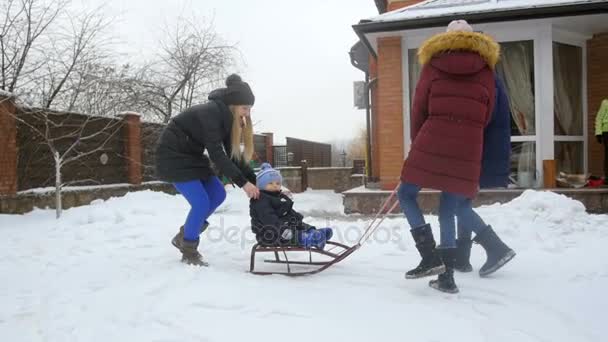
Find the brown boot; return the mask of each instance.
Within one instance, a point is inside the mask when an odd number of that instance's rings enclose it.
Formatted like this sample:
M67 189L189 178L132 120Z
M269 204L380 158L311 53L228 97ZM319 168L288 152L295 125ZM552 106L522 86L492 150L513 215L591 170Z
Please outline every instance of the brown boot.
M182 258L181 261L189 265L202 266L208 266L209 264L203 260L203 257L197 250L199 244L199 240L193 241L187 241L182 238L179 242L180 250L182 254Z
M181 249L180 244L184 237L184 226L181 226L178 232L173 238L171 241L172 245L181 251ZM206 220L203 226L202 226L200 231L199 234L206 230L209 225L209 224Z
M197 249L199 244L199 240L193 241L188 241L184 240L184 227L182 226L177 234L175 235L171 241L172 245L178 249L182 254L182 262L193 265L202 266L208 266L209 264L203 260L203 256L199 253ZM206 228L205 226L202 228Z

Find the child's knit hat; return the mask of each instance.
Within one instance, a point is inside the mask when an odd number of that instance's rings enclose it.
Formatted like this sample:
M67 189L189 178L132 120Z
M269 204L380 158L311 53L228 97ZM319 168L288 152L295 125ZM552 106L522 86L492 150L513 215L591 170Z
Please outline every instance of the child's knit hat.
M261 166L261 170L257 173L256 184L259 189L263 190L270 182L275 181L282 183L282 177L279 171L272 168L272 166L268 163L263 163Z

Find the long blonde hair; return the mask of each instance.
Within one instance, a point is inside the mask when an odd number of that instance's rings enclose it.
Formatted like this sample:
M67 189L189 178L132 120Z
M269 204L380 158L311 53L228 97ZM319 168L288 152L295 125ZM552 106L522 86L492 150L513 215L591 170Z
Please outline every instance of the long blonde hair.
M250 116L246 116L246 123L244 127L241 127L241 120L235 110L235 106L229 106L233 116L233 122L231 132L231 158L237 161L243 161L248 164L251 160L254 152L253 129L252 121ZM241 153L241 144L244 144L244 151Z

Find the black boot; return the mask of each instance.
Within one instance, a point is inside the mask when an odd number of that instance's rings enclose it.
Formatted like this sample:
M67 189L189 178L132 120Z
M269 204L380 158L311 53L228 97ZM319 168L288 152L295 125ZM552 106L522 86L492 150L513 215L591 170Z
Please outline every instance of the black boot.
M208 263L203 260L203 256L199 253L197 249L199 244L199 240L194 241L182 240L178 244L180 250L182 254L182 258L181 261L189 265L202 266L208 266Z
M489 225L488 227L478 234L473 240L481 245L485 249L487 256L487 261L481 268L479 271L479 275L483 277L495 272L512 259L517 254L505 244L501 240Z
M454 278L454 265L456 258L456 248L440 248L439 252L445 266L445 272L439 275L437 279L429 281L429 286L437 290L448 293L454 294L459 292L459 290L455 283Z
M456 253L456 258L454 268L457 271L465 273L470 272L474 269L470 263L470 257L472 242L470 239L465 240L463 239L457 239L456 242L457 246Z
M415 279L439 274L444 272L445 268L435 248L435 242L430 224L425 224L425 225L411 231L411 233L416 244L416 247L422 258L421 262L416 268L406 272L405 279Z

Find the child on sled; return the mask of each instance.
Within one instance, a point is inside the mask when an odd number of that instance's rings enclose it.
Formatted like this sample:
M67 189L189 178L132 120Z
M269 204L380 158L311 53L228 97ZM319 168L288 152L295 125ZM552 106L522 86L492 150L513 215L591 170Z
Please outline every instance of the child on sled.
M252 229L256 236L258 243L264 246L293 246L323 249L327 241L333 236L332 228L324 228L318 229L303 222L303 216L294 210L291 198L281 191L282 183L282 177L279 171L272 168L271 164L263 163L256 179L256 184L260 191L259 199L250 199L250 212Z

